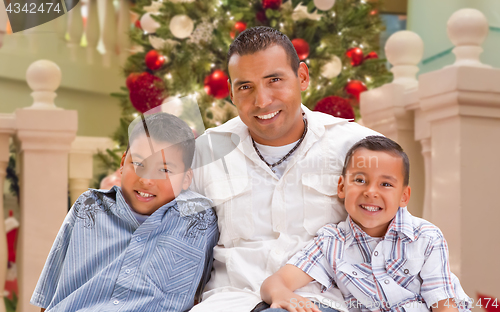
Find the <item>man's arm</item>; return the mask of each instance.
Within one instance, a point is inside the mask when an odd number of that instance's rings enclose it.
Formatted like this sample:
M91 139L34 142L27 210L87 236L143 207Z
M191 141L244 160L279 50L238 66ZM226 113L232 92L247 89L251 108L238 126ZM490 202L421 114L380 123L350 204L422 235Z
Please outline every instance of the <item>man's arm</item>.
M300 269L293 265L287 264L271 276L264 281L261 287L261 296L264 301L271 305L271 308L282 308L287 310L290 312L300 312L304 311L309 312L320 312L320 310L309 300L294 293L293 291L304 286L313 281L313 278Z

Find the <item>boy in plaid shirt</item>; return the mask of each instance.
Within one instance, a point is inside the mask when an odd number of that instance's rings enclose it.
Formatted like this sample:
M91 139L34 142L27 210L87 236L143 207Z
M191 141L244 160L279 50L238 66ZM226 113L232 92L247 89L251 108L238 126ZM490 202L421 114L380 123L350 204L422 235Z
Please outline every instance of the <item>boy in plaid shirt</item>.
M434 225L409 213L406 206L410 198L409 175L409 161L407 156L396 142L381 136L369 136L354 145L348 152L338 186L338 197L344 200L345 207L349 215L346 221L338 224L329 224L320 229L312 242L289 260L288 264L264 281L261 290L262 299L272 306L267 311L334 311L332 308L353 311L431 311L469 311L469 300L456 277L450 272L447 243L441 231ZM340 289L344 296L346 306L334 306L335 303L321 302L318 306L294 291L314 280L322 284L323 291L336 286Z

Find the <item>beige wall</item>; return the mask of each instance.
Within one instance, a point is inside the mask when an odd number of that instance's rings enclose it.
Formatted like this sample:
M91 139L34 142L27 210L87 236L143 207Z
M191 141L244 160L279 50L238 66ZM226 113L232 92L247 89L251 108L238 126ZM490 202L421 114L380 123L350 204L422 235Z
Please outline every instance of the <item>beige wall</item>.
M74 110L78 110L78 136L111 136L118 126L121 112L118 100L112 97L108 94L89 92L60 87L57 91L58 95L55 100L55 104L63 109ZM0 113L13 113L16 109L32 105L31 91L25 81L13 80L4 78L0 78ZM63 72L63 81L66 75Z

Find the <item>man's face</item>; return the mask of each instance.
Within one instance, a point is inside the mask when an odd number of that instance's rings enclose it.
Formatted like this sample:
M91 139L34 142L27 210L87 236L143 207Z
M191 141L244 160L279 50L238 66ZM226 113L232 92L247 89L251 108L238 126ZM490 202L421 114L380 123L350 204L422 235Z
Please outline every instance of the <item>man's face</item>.
M267 49L251 54L242 56L235 54L230 57L228 68L232 82L230 95L233 102L237 108L240 118L247 127L253 139L260 144L275 146L281 146L292 143L298 140L304 131L301 108L301 92L307 89L309 82L309 75L307 66L303 63L299 64L298 77L293 71L289 60L284 49L278 44Z
M121 167L122 174L121 183L122 192L126 201L133 210L140 214L149 215L165 204L173 200L183 189L186 190L189 186L191 182L192 173L190 168L186 173L184 167L182 150L165 142L158 142L149 138L143 134L137 136L132 142L128 152L122 156ZM156 153L151 153L151 143L153 148Z
M383 151L372 151L362 148L355 151L349 162L345 176L339 179L338 192L338 198L345 198L345 207L351 218L364 232L373 237L380 237L384 236L390 223L395 216L399 208L407 206L410 196L410 186L404 186L403 165L403 160L399 157Z

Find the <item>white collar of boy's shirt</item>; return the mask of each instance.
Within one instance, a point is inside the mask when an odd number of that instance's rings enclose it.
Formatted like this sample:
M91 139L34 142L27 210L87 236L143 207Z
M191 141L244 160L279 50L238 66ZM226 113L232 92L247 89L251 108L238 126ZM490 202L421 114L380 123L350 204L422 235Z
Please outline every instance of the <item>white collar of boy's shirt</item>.
M416 237L414 233L413 220L411 214L407 211L407 207L400 207L398 211L393 219L389 225L387 232L393 231L397 233L395 234L401 233L407 237L412 241L416 240ZM348 216L346 222L342 222L338 227L346 233L345 239L345 243L348 248L354 241L355 233L368 238L372 238L367 234Z
M314 133L319 137L323 135L325 131L325 127L342 123L346 123L350 120L334 117L330 115L322 113L309 110L305 105L301 104L301 108L305 115L305 116L308 121L308 131L312 131ZM216 132L226 132L231 133L236 135L238 137L231 137L232 141L237 145L248 138L250 134L246 125L244 125L239 116L228 121L222 125L214 128L207 129L205 133ZM237 141L239 136L239 142Z

